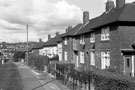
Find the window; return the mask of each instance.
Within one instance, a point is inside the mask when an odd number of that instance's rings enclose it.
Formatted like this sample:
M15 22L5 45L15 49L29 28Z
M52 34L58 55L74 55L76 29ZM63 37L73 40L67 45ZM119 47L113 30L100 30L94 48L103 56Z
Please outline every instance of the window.
M101 40L103 41L111 39L109 38L110 34L109 31L109 27L105 27L107 28L103 28L101 32Z
M95 65L95 52L93 51L94 52L90 52L90 65Z
M64 56L66 62L67 60L67 52L64 52Z
M64 43L64 45L67 45L67 38L65 38Z
M127 67L130 67L130 60L131 59L127 58Z
M84 52L80 52L80 63L83 63L84 65Z
M90 38L90 42L93 43L95 42L95 34L93 33L91 33Z
M105 69L110 67L110 52L108 51L106 52L101 52L101 69Z
M80 44L85 44L84 37L84 35L81 35L80 38Z

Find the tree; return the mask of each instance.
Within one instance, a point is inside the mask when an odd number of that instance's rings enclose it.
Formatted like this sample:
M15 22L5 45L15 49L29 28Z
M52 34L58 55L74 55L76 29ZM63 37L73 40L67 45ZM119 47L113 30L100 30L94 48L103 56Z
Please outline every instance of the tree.
M13 57L15 62L18 62L20 58L21 59L25 59L25 52L17 51L14 53L14 57Z

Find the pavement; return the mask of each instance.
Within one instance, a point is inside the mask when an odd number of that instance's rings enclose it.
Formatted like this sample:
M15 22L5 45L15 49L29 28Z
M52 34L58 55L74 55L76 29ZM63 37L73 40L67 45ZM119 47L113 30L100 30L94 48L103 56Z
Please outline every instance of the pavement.
M23 90L70 90L70 89L63 85L52 76L48 74L44 75L43 75L40 73L39 73L33 69L29 67L24 64L20 63L15 63L18 67L19 72L22 78L22 81L24 88Z

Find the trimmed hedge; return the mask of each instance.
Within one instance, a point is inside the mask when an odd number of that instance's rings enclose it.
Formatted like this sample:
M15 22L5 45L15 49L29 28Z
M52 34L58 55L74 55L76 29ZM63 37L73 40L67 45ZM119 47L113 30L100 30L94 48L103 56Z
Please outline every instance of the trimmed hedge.
M38 71L43 71L44 70L44 66L49 64L49 58L46 56L37 55L33 54L30 54L28 60L28 65L32 67L36 67L36 69L40 70Z
M97 70L99 69L95 70L83 71L83 72L75 70L76 69L69 67L71 68L67 68L67 66L63 64L64 65L57 64L57 68L56 69L60 71L62 74L64 70L65 71L64 73L67 72L68 77L71 77L75 79L73 80L79 80L80 83L85 83L83 84L88 83L86 84L92 83L94 84L95 90L135 90L135 79L131 77L129 77L122 75L114 73L111 73L115 71L108 72L110 71L107 70ZM60 76L61 75L58 75L58 79Z

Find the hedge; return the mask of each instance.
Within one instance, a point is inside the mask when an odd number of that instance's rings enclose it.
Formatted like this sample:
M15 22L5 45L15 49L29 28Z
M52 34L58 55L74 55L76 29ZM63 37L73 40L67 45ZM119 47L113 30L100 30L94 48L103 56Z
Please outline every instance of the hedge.
M88 81L90 83L92 82L94 84L95 88L95 90L135 90L135 79L131 77L126 76L119 74L113 73L106 70L98 70L100 69L86 71L80 72L82 71L78 71L73 68L67 68L67 67L64 63L63 65L57 64L57 70L60 70L62 72L64 71L69 73L67 73L69 78L69 76L73 78L75 79L73 80L78 80L82 83L87 83L88 85ZM65 69L70 69L68 70Z
M46 56L37 55L33 54L30 54L28 60L28 65L32 67L36 67L36 69L40 70L38 71L43 71L44 70L44 66L49 64L49 58Z

